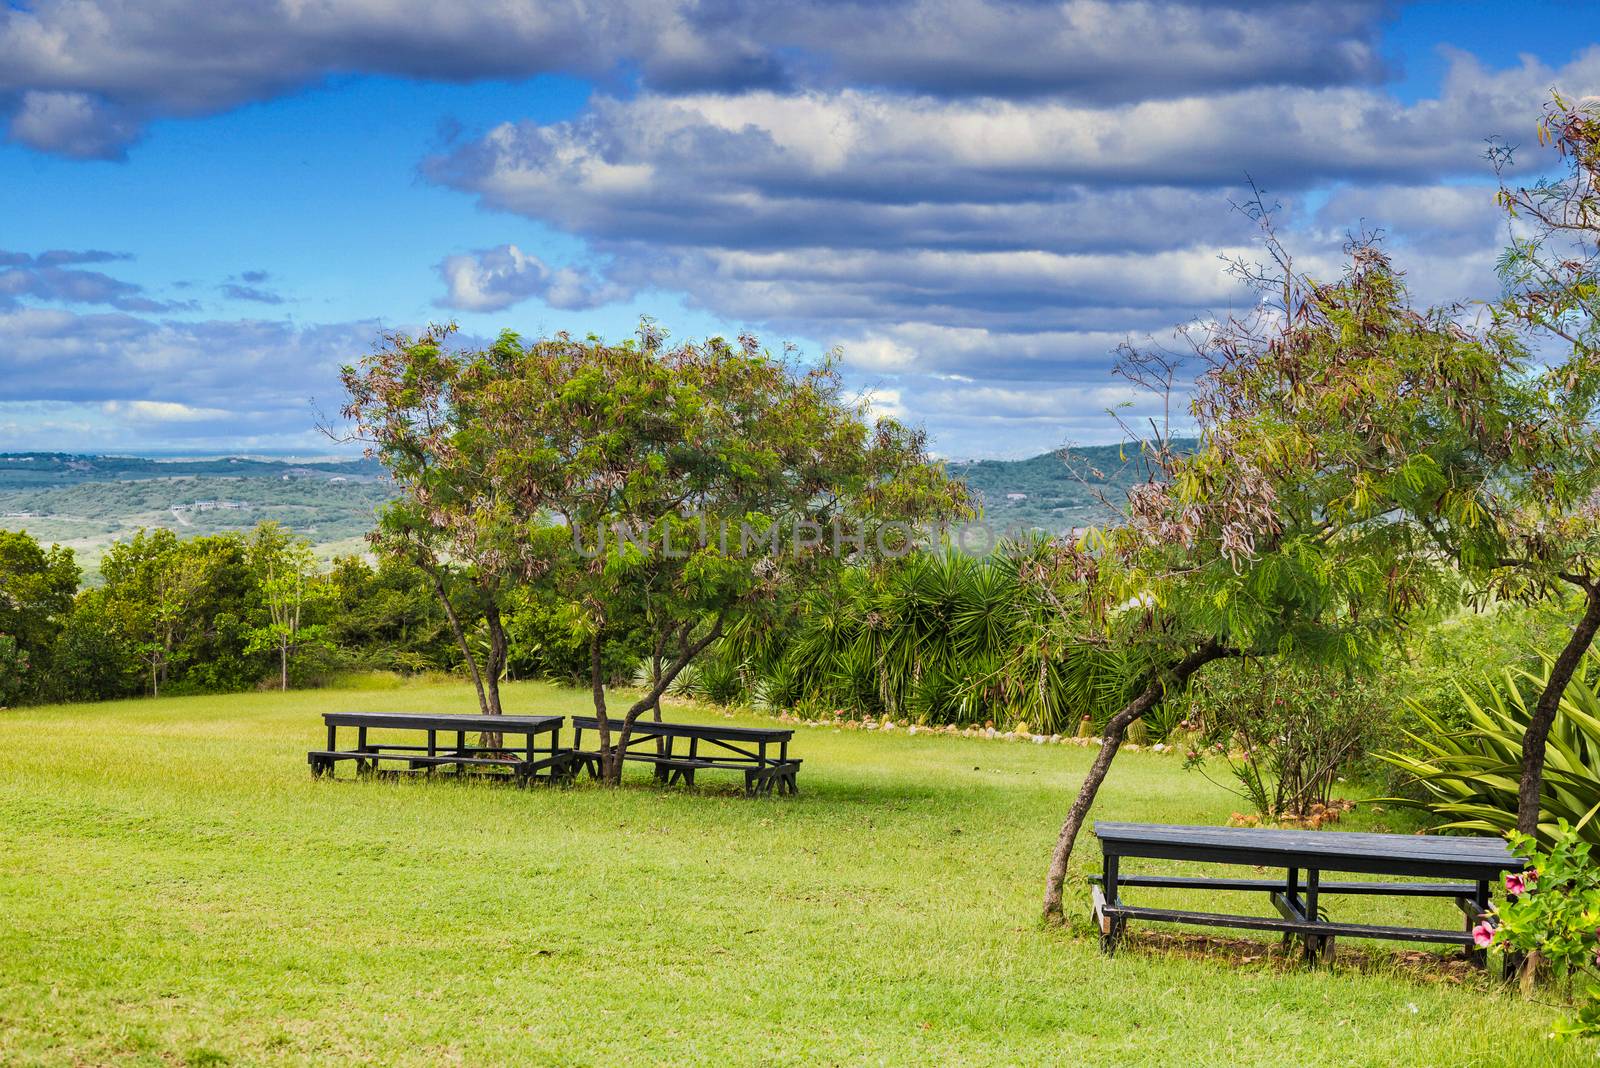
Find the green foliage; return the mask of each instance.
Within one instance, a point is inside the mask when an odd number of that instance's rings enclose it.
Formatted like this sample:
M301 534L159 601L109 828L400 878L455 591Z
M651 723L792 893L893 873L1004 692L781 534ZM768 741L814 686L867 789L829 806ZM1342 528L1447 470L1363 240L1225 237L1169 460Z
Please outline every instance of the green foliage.
M0 637L6 640L0 655L0 705L16 704L39 692L43 683L36 675L70 611L80 575L71 550L53 546L47 550L26 533L0 530Z
M132 540L115 545L101 561L106 612L144 666L152 693L242 690L253 686L266 671L267 658L250 649L251 624L261 607L259 584L249 564L245 540L237 535L209 535L181 541L170 530L140 531Z
M293 535L275 523L268 522L257 525L248 542L248 556L266 613L250 631L247 652L267 651L277 655L280 665L280 689L289 687L290 657L306 646L324 646L327 642L324 626L313 618L320 606L318 600L325 587L316 581L315 565L310 543Z
M1465 610L1416 628L1405 637L1404 645L1378 665L1381 684L1392 696L1396 725L1426 734L1432 730L1413 717L1412 709L1424 709L1433 721L1455 731L1467 724L1461 679L1498 677L1508 668L1537 670L1544 661L1544 650L1559 649L1566 639L1576 613L1571 602L1553 598L1531 604L1497 601L1480 610Z
M1539 672L1508 668L1479 686L1459 688L1462 723L1457 727L1438 719L1414 701L1411 708L1424 729L1406 732L1414 752L1388 752L1379 756L1405 773L1421 794L1422 800L1392 799L1424 807L1445 820L1447 828L1502 834L1515 829L1522 744L1535 700L1548 681L1549 662ZM1600 800L1600 659L1591 653L1567 685L1549 734L1540 799L1539 841L1553 843L1562 821L1584 826L1583 835L1591 843L1600 844L1600 824L1583 822Z
M12 636L0 633L0 708L5 708L18 703L28 694L31 682L31 665L27 655Z
M1271 819L1309 814L1314 804L1328 805L1339 777L1365 757L1371 745L1382 737L1388 726L1387 694L1364 675L1307 667L1299 664L1246 660L1217 666L1194 682L1180 706L1199 733L1199 747L1189 754L1188 766L1204 770L1208 754L1219 753L1237 783L1238 791L1262 817Z
M856 544L825 536L845 519L877 525L939 519L963 511L966 493L927 457L924 436L889 420L869 421L866 403L848 396L832 361L809 367L768 354L750 337L670 346L648 321L637 340L614 345L562 335L527 343L509 331L484 351L451 351L451 328L435 328L418 338L399 337L342 374L350 399L345 411L394 477L402 498L386 512L379 543L434 573L453 566L481 592L493 650L513 586L531 586L520 625L556 658L586 646L597 713L605 717L606 645L642 636L656 682L626 713L635 717L726 630L767 615L785 592L802 588L850 558L871 556L875 538Z
M980 558L957 553L916 553L874 569L850 568L794 604L780 640L751 650L751 665L763 682L766 699L783 707L810 705L862 714L889 714L931 724L1024 723L1036 731L1069 733L1084 713L1100 722L1124 701L1129 680L1120 663L1107 652L1063 638L1055 604L1018 579L1037 547L1013 545L1005 552Z
M389 670L409 674L452 669L460 664L460 653L427 577L417 568L393 557L380 558L376 566L358 557L348 556L336 559L324 579L328 609L327 632L331 641L354 668Z
M1589 816L1576 828L1560 818L1543 849L1533 836L1512 833L1512 848L1529 863L1523 874L1506 876L1508 899L1498 911L1493 932L1493 944L1524 953L1537 952L1558 978L1573 982L1579 1001L1574 1017L1555 1026L1556 1035L1600 1037L1600 868L1591 857L1592 837L1580 833Z
M133 643L122 627L118 611L112 610L104 590L88 590L80 594L72 611L51 649L48 671L48 683L42 696L48 700L83 701L130 697L139 694L143 685L141 664Z

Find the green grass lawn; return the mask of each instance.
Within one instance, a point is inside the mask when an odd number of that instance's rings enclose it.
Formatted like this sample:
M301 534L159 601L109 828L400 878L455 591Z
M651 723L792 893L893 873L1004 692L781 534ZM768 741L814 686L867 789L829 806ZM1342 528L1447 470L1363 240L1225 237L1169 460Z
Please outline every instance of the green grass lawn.
M1458 1065L1593 1063L1593 1047L1550 1045L1544 1037L1555 1014L1437 956L1403 959L1392 946L1348 952L1332 970L1306 971L1267 952L1276 942L1182 940L1138 928L1116 959L1103 958L1087 932L1085 875L1098 860L1091 838L1080 850L1069 892L1077 929L1047 930L1037 920L1043 871L1058 823L1090 755L1077 748L803 728L794 750L805 759L800 797L748 800L713 780L698 790L513 788L440 782L312 781L303 754L320 743L322 709L473 711L469 688L460 685L383 691L255 694L0 712L0 1065L228 1063ZM1238 804L1172 757L1133 752L1118 759L1096 810L1109 818L1218 824ZM526 683L509 688L509 712L585 711L584 695ZM1444 902L1382 909L1376 918L1455 922Z

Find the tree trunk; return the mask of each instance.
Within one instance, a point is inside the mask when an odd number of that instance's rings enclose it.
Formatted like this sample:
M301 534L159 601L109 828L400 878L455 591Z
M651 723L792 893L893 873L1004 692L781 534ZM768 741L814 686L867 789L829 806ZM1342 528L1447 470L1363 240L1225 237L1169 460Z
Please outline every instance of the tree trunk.
M505 665L507 653L507 641L498 607L490 593L490 599L485 611L485 619L489 635L490 644L484 671L485 711L488 715L503 715L499 685L499 681ZM499 750L502 745L501 732L483 732L481 743L485 748Z
M654 643L651 661L651 688L654 692L660 683L662 672L662 653L664 645L665 635L658 634ZM661 722L662 718L659 695L652 704L654 722ZM656 746L658 755L664 756L666 752L667 739L663 737L658 737Z
M590 638L592 698L596 716L600 761L601 782L613 786L620 782L621 759L620 752L612 752L602 669L602 654L603 636L599 629Z
M1537 833L1541 811L1540 801L1548 736L1566 689L1600 627L1600 585L1588 585L1585 610L1564 648L1552 665L1547 683L1539 697L1523 739L1518 797L1517 830L1532 835Z
M1064 882L1074 842L1129 725L1161 702L1171 688L1172 692L1181 691L1189 677L1209 662L1236 653L1213 642L1187 656L1172 669L1169 677L1156 676L1146 688L1108 721L1100 748L1060 831L1048 872L1044 903L1044 916L1047 922L1059 923L1063 920L1062 898Z
M280 637L280 667L281 691L286 693L287 687L288 641L286 637Z
M433 589L445 612L451 630L456 640L471 674L477 693L481 714L490 714L484 686L477 664L458 618L444 588L441 578L432 568L421 565L429 575Z
M725 624L727 613L724 609L703 637L691 644L687 644L689 628L683 630L683 642L677 656L655 681L649 693L631 706L625 714L615 747L609 745L609 729L601 680L601 648L598 635L591 642L591 674L602 752L602 780L608 784L615 785L620 783L623 752L629 740L632 726L642 712L655 706L658 720L660 697L692 659L719 637Z

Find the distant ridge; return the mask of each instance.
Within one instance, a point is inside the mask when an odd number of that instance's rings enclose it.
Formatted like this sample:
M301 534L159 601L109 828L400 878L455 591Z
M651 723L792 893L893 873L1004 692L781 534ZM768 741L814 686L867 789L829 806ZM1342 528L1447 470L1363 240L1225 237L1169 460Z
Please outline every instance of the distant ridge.
M1028 459L952 461L946 465L952 476L962 478L980 497L986 522L995 527L1020 527L1056 533L1088 526L1103 526L1117 522L1120 516L1107 508L1101 497L1120 508L1128 489L1146 476L1138 442L1125 444L1073 447L1063 452L1046 453ZM1193 449L1195 439L1174 439L1173 446L1182 453Z
M104 548L142 527L164 527L186 535L248 530L263 520L274 520L311 539L322 557L365 551L364 535L372 528L376 510L394 495L381 464L363 458L279 459L256 456L174 458L41 452L0 453L0 528L25 529L43 541L72 546L92 583ZM1069 462L1056 452L1025 459L952 461L947 465L952 476L963 479L979 500L986 522L997 531L1016 528L1058 533L1087 526L1113 524L1120 518L1099 497L1119 507L1129 487L1144 476L1137 445L1072 448Z

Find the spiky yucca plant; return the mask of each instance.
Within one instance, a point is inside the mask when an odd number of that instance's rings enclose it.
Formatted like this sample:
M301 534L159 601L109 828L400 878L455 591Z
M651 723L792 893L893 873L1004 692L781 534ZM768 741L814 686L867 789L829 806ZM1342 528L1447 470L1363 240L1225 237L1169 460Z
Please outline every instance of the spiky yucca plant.
M812 593L801 606L791 640L780 655L755 659L754 668L772 694L796 704L803 700L862 713L904 715L926 723L1025 723L1044 733L1070 733L1086 712L1097 724L1125 701L1131 674L1115 652L1066 637L1061 632L1059 606L1042 599L1018 578L1030 547L1022 545L981 558L952 553L915 553L878 575L854 568L829 587Z
M1529 695L1541 692L1551 668L1548 660L1539 673L1510 668L1475 692L1460 688L1466 719L1464 729L1453 730L1438 721L1416 702L1409 703L1426 731L1406 733L1419 753L1380 753L1380 758L1409 774L1426 796L1422 801L1397 797L1389 801L1422 807L1450 820L1444 827L1503 834L1515 828L1522 742L1532 711ZM1576 826L1600 806L1600 659L1591 653L1566 688L1548 739L1538 837L1546 846L1554 840L1560 819ZM1583 838L1600 846L1600 822L1591 819L1583 825Z

